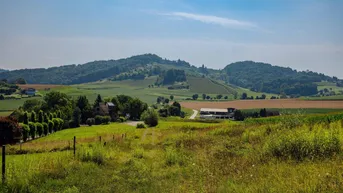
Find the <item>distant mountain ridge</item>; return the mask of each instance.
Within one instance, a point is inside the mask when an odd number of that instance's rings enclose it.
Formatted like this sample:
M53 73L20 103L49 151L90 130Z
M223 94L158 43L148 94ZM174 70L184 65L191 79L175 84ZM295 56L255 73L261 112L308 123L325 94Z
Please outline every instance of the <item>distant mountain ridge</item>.
M321 73L317 73L309 71L305 72L299 72L290 68L275 66L265 63L249 61L244 61L232 63L228 65L222 70L209 69L203 65L200 67L196 67L185 61L179 60L174 61L162 58L154 54L144 54L122 59L114 60L105 60L95 61L77 65L67 65L58 67L30 69L13 70L0 73L0 79L15 80L19 78L24 78L28 83L45 84L78 84L96 81L106 79L112 80L139 79L154 75L160 75L170 69L174 69L183 70L188 75L200 77L207 77L213 80L219 81L223 83L234 85L249 89L253 91L280 94L309 96L317 93L317 86L313 83L323 81L334 82L338 84L341 81L335 77L327 76Z

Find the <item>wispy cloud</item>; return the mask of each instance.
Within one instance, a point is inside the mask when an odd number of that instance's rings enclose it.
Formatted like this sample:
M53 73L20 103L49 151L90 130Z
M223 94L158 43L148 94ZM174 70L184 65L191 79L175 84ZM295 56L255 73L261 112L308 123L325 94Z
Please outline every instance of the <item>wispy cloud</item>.
M197 14L182 12L173 12L169 13L162 14L164 15L176 17L181 18L198 21L205 23L219 25L224 27L237 28L255 28L259 27L255 24L250 22L242 21L234 19L227 18L209 15L205 15Z

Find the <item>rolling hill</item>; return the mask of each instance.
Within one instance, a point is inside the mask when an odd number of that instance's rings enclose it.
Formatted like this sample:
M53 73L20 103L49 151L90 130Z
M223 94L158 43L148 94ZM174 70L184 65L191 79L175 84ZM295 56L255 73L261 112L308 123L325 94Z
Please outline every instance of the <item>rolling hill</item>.
M237 86L251 91L268 93L281 94L300 96L311 96L318 93L318 87L316 83L325 81L338 86L342 82L339 79L322 74L309 71L297 71L290 68L275 66L270 64L248 61L236 62L228 65L222 70L209 69L203 65L198 68L184 61L180 60L174 61L162 58L154 54L145 54L117 60L105 60L95 61L77 65L68 65L57 67L33 69L25 69L2 72L0 75L0 79L5 79L12 81L23 77L28 83L39 84L62 84L66 85L79 84L104 80L120 81L125 80L143 80L151 76L158 76L160 77L155 84L173 84L181 80L190 85L189 89L193 92L206 93L232 93L237 92ZM187 75L187 81L183 78L176 78L173 80L169 75L175 73ZM206 86L210 82L215 83L213 88Z

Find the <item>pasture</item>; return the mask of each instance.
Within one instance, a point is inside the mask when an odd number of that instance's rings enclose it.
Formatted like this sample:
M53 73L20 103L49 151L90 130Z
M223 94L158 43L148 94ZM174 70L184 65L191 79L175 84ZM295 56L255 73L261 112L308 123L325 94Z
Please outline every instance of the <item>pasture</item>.
M64 130L22 145L23 150L27 150L28 154L16 155L7 155L7 183L0 188L1 192L245 192L339 192L343 191L342 144L343 120L330 123L310 125L288 122L256 124L225 121L216 123L204 123L193 121L163 121L155 128L140 129L124 124L118 123ZM71 140L73 136L77 136L76 157L70 148L54 148L55 153L48 149L50 144L61 145ZM40 154L28 150L41 148ZM112 136L116 138L105 137L99 142L99 136ZM7 147L9 149L18 149L19 145ZM126 133L126 137L122 138L122 133Z

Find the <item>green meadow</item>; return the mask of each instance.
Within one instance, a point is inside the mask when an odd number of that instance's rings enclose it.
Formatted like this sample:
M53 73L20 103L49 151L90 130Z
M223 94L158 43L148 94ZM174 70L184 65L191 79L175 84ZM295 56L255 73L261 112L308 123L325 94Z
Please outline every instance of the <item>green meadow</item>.
M298 121L296 115L278 123L257 124L249 122L232 122L228 121L205 123L198 120L162 120L156 128L139 129L123 123L119 123L63 130L42 138L22 144L21 150L19 145L7 146L8 152L12 155L7 155L6 184L1 186L1 192L245 192L343 192L342 144L343 121L337 120L330 123L315 123L310 125ZM69 146L74 136L76 136L76 154L74 158L72 148L57 148L61 146ZM13 155L16 151L28 153L19 155ZM101 143L98 136L102 136Z

